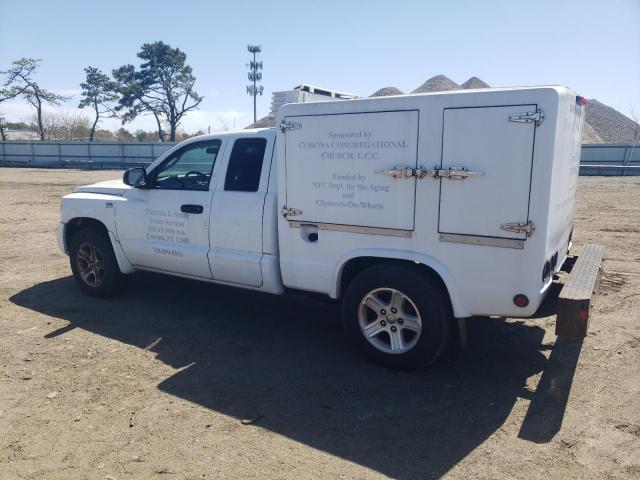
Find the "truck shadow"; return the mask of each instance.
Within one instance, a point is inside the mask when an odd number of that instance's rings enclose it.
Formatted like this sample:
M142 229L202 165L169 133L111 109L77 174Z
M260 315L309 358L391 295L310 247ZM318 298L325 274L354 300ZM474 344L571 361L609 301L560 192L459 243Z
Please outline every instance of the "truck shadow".
M160 390L340 457L395 478L439 478L504 425L518 397L542 399L542 409L532 403L518 437L537 442L549 441L560 428L579 348L571 346L554 365L554 353L548 361L542 352L553 347L543 344L544 329L521 322L482 318L469 322L469 348L463 353L449 354L424 373L397 373L373 366L359 359L343 338L338 306L292 295L276 296L149 274L136 274L126 294L111 300L90 299L80 294L71 277L41 283L15 294L10 300L16 305L69 321L69 325L45 335L51 341L76 327L154 352L158 359L175 368L185 368L158 384ZM535 394L525 388L527 378L542 371L551 373ZM546 397L544 389L553 390Z

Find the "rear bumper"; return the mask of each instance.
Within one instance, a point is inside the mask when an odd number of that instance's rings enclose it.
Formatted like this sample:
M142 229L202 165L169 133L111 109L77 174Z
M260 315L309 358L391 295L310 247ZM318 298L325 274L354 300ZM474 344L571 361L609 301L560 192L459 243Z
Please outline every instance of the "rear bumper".
M66 247L65 238L65 232L66 224L62 222L60 222L57 228L57 238L58 246L61 252L65 254L68 254Z

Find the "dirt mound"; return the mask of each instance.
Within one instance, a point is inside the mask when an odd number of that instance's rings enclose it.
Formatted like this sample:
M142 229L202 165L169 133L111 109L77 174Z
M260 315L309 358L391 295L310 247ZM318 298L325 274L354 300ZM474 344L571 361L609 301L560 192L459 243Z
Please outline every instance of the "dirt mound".
M422 93L444 91L457 90L462 87L447 77L443 75L437 75L429 79L417 88L411 93L415 94L418 93Z
M583 126L582 139L582 144L592 144L605 143L603 140L593 128L590 124L585 121Z
M464 89L473 89L486 88L490 88L490 85L485 82L479 78L475 76L473 76L466 81L460 86Z
M271 115L266 116L259 119L255 122L244 128L246 129L261 128L265 128L274 127L275 125L275 116Z
M586 113L585 120L589 125L601 139L601 142L584 142L588 143L634 143L640 134L640 125L613 108L593 99L586 106Z
M372 94L371 93L370 98L377 97L389 96L398 95L403 95L402 91L396 87L390 86L392 87L384 87L378 90Z

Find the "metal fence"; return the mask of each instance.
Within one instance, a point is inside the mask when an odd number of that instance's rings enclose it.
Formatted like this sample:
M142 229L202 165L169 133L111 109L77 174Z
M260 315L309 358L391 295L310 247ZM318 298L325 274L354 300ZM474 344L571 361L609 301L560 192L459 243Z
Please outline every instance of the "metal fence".
M582 175L608 175L612 176L633 175L640 175L640 145L622 144L590 144L582 146L580 173Z
M13 166L63 168L105 169L120 169L147 165L173 146L177 142L71 142L9 141L0 143L0 166Z
M98 169L121 169L147 165L175 144L175 142L131 142L127 143L111 142L51 142L29 141L0 142L0 166L11 166ZM582 146L580 175L640 175L640 145L614 144L591 144Z

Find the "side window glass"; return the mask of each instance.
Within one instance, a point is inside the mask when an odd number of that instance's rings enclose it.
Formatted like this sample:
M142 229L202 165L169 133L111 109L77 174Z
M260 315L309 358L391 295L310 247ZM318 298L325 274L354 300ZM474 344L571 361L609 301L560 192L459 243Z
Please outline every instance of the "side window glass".
M235 191L254 192L258 190L264 155L267 141L263 138L243 138L235 141L230 157L225 180L224 190L229 191Z
M208 190L214 165L221 145L221 140L210 140L189 145L178 151L157 168L155 176L154 188L159 189L186 190Z

